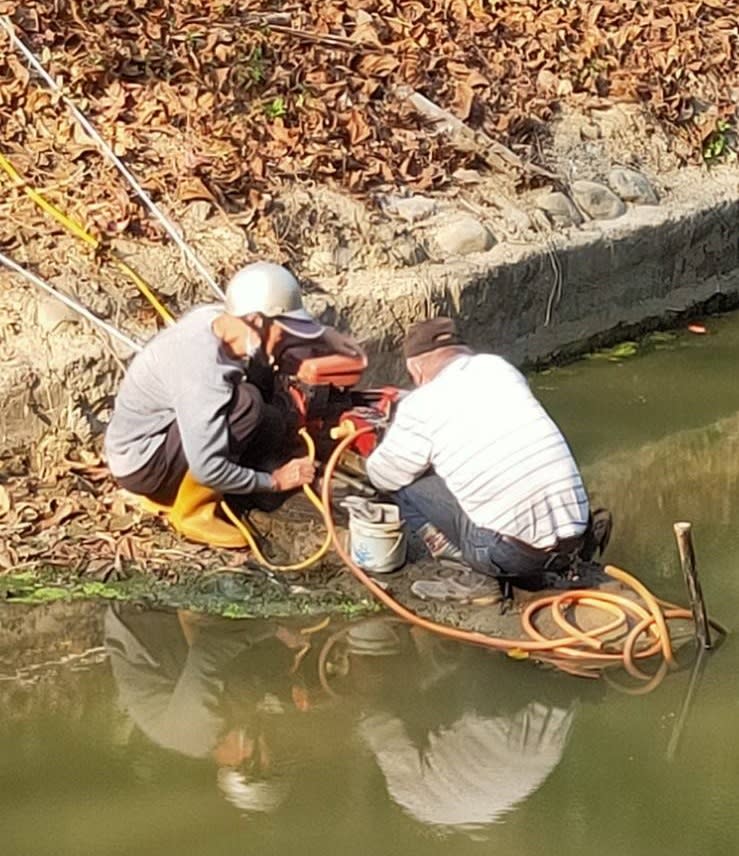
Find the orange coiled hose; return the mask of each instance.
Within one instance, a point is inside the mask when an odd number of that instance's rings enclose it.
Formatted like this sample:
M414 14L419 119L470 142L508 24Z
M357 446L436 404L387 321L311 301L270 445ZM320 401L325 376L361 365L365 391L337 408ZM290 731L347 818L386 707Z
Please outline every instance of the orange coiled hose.
M326 526L338 555L357 579L383 604L395 614L406 621L445 638L506 652L511 656L532 657L579 676L596 677L604 667L622 665L630 675L648 684L639 691L651 690L675 663L668 623L672 619L692 619L691 611L663 603L669 609L663 610L658 599L639 581L624 570L609 565L604 568L608 575L632 589L641 598L643 604L613 593L587 589L570 591L538 598L528 605L521 616L522 628L529 638L515 639L490 636L481 632L453 627L421 617L397 601L354 562L339 538L331 510L331 486L333 473L344 450L359 436L374 429L368 427L357 429L348 423L340 428L341 439L327 462L322 489L322 501ZM577 603L598 608L613 616L612 620L593 630L584 631L571 624L564 615L564 609ZM553 619L566 635L556 638L547 638L536 628L534 617L548 605L551 609ZM652 657L662 653L662 661L656 674L651 676L635 665L635 661ZM654 639L650 645L637 649L637 642L646 632ZM612 638L617 631L621 635L616 639ZM632 627L629 618L636 622Z

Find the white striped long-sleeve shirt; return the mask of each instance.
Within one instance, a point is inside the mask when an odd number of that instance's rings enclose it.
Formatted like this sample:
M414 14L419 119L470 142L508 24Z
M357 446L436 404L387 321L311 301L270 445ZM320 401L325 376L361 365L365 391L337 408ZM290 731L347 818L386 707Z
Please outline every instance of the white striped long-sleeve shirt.
M458 356L432 380L408 394L398 405L396 415L382 442L366 463L371 483L381 490L394 491L411 483L431 467L442 478L474 525L517 538L535 548L552 548L557 541L584 533L589 515L589 502L577 465L559 428L531 392L524 376L500 356L480 354Z

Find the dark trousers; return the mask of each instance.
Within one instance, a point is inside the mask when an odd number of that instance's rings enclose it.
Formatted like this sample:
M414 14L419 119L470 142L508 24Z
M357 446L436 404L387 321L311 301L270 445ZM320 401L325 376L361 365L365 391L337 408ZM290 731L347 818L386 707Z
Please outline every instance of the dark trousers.
M244 466L265 471L271 471L287 459L286 440L288 417L284 411L272 404L267 404L258 388L250 383L242 383L234 388L234 393L227 412L229 444L229 459ZM117 480L122 488L164 504L171 504L175 498L181 482L188 468L188 463L184 453L178 424L175 420L166 431L164 440L150 460L138 471Z
M430 522L446 536L462 552L465 562L477 571L498 577L510 577L523 578L539 576L546 571L560 571L569 565L570 554L583 542L583 538L568 539L553 550L540 550L497 532L476 526L468 517L442 479L437 474L428 474L392 495L400 508L402 516L413 531L417 531L425 523Z

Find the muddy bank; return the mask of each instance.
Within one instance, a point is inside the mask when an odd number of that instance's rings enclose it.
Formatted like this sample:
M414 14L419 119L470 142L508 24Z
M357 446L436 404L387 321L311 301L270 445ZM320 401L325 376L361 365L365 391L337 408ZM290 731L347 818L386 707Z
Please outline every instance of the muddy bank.
M36 603L59 599L100 597L203 610L236 617L333 612L353 615L377 608L362 588L334 563L305 575L272 575L248 566L245 554L220 552L180 541L162 522L143 513L112 485L96 452L126 356L93 332L26 290L14 288L1 296L15 307L6 327L4 424L1 486L9 505L0 518L0 568L4 600ZM699 206L686 183L658 205L634 205L616 220L588 222L539 244L506 242L454 262L427 262L414 268L347 271L309 289L308 301L325 320L360 334L372 356L371 381L403 380L396 355L401 327L420 316L448 312L454 315L474 345L503 352L520 364L567 358L587 347L623 339L633 327L667 326L700 307L723 308L739 300L739 192L731 167L703 175ZM275 561L298 561L317 547L324 533L317 521L299 521L297 530L266 517L250 522L276 551ZM390 582L402 599L424 614L472 624L491 633L499 629L497 609L470 610L424 603L410 596L410 581L435 572L422 564L409 574L395 575ZM162 247L135 248L139 262L163 263L161 281L173 300L184 299L164 272L173 261ZM215 234L231 261L238 264L239 244L233 234L207 220L191 225L203 235ZM154 331L149 317L136 321L141 338ZM85 261L72 250L66 260L71 270ZM107 294L95 292L102 306Z
M658 203L629 203L617 217L584 219L579 225L541 227L540 195L520 199L491 219L489 207L472 216L452 194L426 201L408 196L420 219L408 223L405 209L378 222L365 207L343 200L345 221L363 216L369 232L364 238L344 234L336 223L323 237L332 252L308 245L296 266L305 279L309 305L327 322L352 331L365 345L372 359L366 382L397 382L405 379L397 355L403 328L416 319L442 313L453 314L473 345L504 354L520 365L541 364L619 341L639 330L678 325L684 314L734 306L739 300L739 170L727 165L713 170L687 169L653 182L660 194ZM4 404L0 420L0 450L37 442L60 429L88 444L101 434L128 355L48 298L40 298L5 272L0 300L4 314L0 390ZM153 314L114 282L105 266L91 272L88 258L68 238L50 236L29 243L20 259L43 269L51 264L59 273L51 282L80 296L84 303L143 342L157 329ZM122 242L119 248L128 261L147 272L175 313L209 297L193 277L182 279L177 253L169 246ZM231 271L250 256L243 232L210 215L206 208L191 208L183 220L194 245L214 270ZM414 247L420 253L402 264L386 255L402 245ZM325 193L310 204L340 209L340 197ZM349 256L341 248L357 237ZM439 238L453 243L445 252Z
M181 540L162 521L142 512L109 483L99 486L100 496L111 495L126 503L126 519L107 516L101 501L98 516L78 507L54 527L19 523L13 509L0 524L3 549L0 555L4 570L0 575L0 602L6 606L68 604L83 600L126 601L157 607L194 610L234 618L263 618L334 615L348 619L376 612L381 608L369 592L347 571L333 551L303 572L288 572L261 567L252 561L247 550L217 550ZM422 616L492 633L517 634L520 629L517 613L510 609L506 615L492 601L498 589L494 582L478 588L466 604L422 600L411 591L413 581L438 578L440 567L427 558L421 544L411 539L408 563L402 571L375 578L392 595ZM246 520L271 562L288 565L314 554L325 538L325 527L313 509L296 496L275 513L250 512ZM26 508L18 481L11 484L16 507ZM79 493L73 487L67 490L73 502L79 503ZM339 519L340 538L347 539L345 521ZM519 592L521 603L528 595Z

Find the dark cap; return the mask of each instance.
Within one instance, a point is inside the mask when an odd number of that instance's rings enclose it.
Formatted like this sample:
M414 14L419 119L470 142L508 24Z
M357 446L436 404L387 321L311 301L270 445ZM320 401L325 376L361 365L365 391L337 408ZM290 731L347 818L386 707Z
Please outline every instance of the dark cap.
M441 348L455 346L463 346L467 344L457 331L454 321L446 316L414 323L407 331L403 345L403 352L406 360Z

